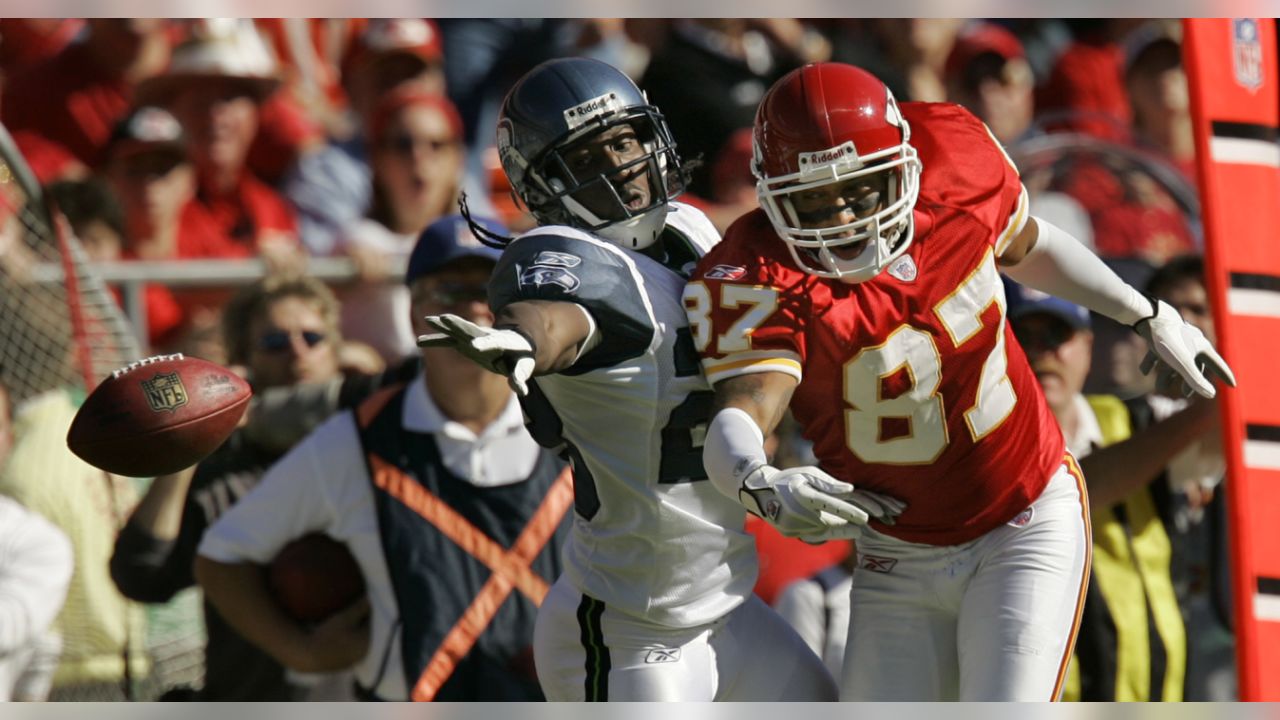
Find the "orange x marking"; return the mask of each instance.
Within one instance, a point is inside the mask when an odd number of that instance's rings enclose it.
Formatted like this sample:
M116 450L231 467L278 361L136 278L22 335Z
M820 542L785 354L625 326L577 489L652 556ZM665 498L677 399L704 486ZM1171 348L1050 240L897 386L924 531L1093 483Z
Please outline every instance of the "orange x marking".
M412 694L413 701L430 701L451 675L460 659L466 656L513 589L518 590L539 607L549 588L547 582L531 569L530 565L554 533L573 498L571 471L567 467L552 485L543 501L509 551L493 540L399 468L371 454L370 459L375 484L424 518L451 540L491 570L492 575L459 620L447 634L415 685Z

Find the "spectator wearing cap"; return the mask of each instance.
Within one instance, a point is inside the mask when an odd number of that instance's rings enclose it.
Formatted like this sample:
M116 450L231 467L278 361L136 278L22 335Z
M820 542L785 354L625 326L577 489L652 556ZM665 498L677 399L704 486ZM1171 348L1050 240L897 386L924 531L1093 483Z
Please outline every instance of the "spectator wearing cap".
M139 100L168 108L179 120L188 138L188 152L196 171L196 195L194 201L223 241L222 257L251 257L259 254L273 269L296 267L302 262L293 212L283 198L254 175L247 165L248 152L259 127L260 107L279 85L274 62L252 24L238 23L213 25L175 48L171 64L164 74L148 79L138 87Z
M187 154L186 138L176 117L160 107L144 106L134 110L118 123L104 151L104 162L99 172L118 201L124 217L123 242L118 253L99 258L105 260L164 260L225 257L226 239L217 232L205 211L193 201L195 192L195 170ZM188 293L176 294L164 285L149 283L144 286L148 338L153 349L173 348L188 329L193 316L202 317L201 305L211 301Z
M549 582L559 570L558 546L565 530L564 515L571 502L571 485L560 461L536 445L524 428L520 406L503 377L485 372L453 350L421 349L423 372L409 384L390 387L326 422L268 471L260 484L210 528L200 546L195 572L210 601L243 635L289 667L304 671L330 671L354 666L361 697L388 700L535 700L541 697L530 660L534 615ZM427 332L423 317L448 310L485 326L493 322L485 289L499 253L460 231L466 221L454 215L428 226L411 255L405 279L411 294L415 330ZM366 579L367 598L308 629L276 608L264 586L261 569L292 539L319 530L348 545ZM519 576L519 590L508 584Z
M371 19L354 41L342 64L342 84L350 100L350 132L338 137L328 149L302 157L283 182L284 192L297 209L303 239L313 254L324 255L343 252L337 244L341 233L366 215L373 199L369 128L378 107L385 97L399 91L443 95L445 85L441 39L437 25L428 19Z
M387 274L394 261L408 256L420 231L435 220L450 213L456 203L462 180L463 151L461 121L451 103L444 97L405 88L384 97L372 115L370 126L372 181L372 204L366 216L343 229L337 246L357 262L362 282L343 290L344 332L375 347L388 362L396 362L417 351L408 316L408 290L385 283Z
M127 241L122 257L150 260L215 256L221 239L207 225L193 220L188 204L195 195L195 171L187 155L186 139L178 120L166 110L152 106L143 106L133 111L117 125L106 148L102 173L119 199L124 211Z
M1167 507L1167 485L1153 482L1172 458L1212 427L1212 401L1196 402L1191 408L1152 425L1142 397L1128 403L1113 395L1083 395L1082 390L1089 370L1091 337L1089 312L1084 308L1005 280L1009 323L1042 387L1048 405L1062 427L1068 449L1080 462L1090 498L1093 564L1077 643L1063 691L1063 700L1104 701L1181 701L1186 667L1186 630L1171 576L1173 550L1160 512Z
M993 134L1001 143L1009 144L1021 137L1031 125L1034 108L1033 96L1034 78L1020 41L1009 31L993 23L979 22L966 27L956 39L945 65L948 100L963 105L987 124Z
M127 113L139 84L162 72L170 59L170 24L164 19L88 19L86 23L88 31L83 38L68 45L49 60L7 79L0 103L0 119L11 132L30 130L61 146L87 166L94 167L101 161L100 154L118 120Z

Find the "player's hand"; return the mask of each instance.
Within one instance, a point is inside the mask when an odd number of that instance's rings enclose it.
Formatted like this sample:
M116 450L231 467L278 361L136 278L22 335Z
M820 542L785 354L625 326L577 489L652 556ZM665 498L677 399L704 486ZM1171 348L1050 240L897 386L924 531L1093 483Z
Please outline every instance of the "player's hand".
M513 330L484 327L452 314L426 316L425 322L440 332L419 336L417 343L420 347L451 347L491 372L506 376L512 389L522 397L528 394L528 380L532 375L536 364L534 347L527 337Z
M1157 368L1158 383L1168 388L1179 379L1185 384L1184 394L1189 395L1193 392L1212 399L1217 393L1211 379L1215 376L1234 387L1236 383L1233 373L1225 362L1199 330L1183 320L1175 309L1163 301L1155 301L1155 315L1137 323L1134 328L1148 343L1149 352L1140 367L1144 375Z
M748 473L738 496L748 511L763 518L786 536L803 538L808 542L822 542L826 540L856 538L865 524L873 517L889 523L906 507L901 502L872 493L855 489L851 484L835 479L817 467L810 466L781 470L764 464Z

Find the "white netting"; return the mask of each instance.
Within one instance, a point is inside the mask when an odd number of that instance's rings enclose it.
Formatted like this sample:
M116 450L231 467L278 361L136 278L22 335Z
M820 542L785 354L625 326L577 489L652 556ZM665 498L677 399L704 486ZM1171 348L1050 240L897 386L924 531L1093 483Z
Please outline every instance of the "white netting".
M81 246L69 233L61 239L51 224L46 205L6 132L0 129L0 379L17 402L50 389L80 386L95 382L114 369L139 357L140 351L135 338L105 284L89 269Z
M104 282L92 269L78 240L54 224L39 186L5 129L0 125L0 382L8 389L14 404L51 390L73 388L89 389L113 370L141 357L141 350L131 328ZM145 640L152 670L149 677L134 677L132 697L151 700L167 688L187 684L199 685L203 675L203 631L197 590L183 592L171 603L148 606ZM106 684L54 689L54 699L114 700L126 698L123 686ZM64 653L76 647L77 638L63 638ZM118 508L121 524L131 508ZM146 481L139 481L138 492L145 491Z

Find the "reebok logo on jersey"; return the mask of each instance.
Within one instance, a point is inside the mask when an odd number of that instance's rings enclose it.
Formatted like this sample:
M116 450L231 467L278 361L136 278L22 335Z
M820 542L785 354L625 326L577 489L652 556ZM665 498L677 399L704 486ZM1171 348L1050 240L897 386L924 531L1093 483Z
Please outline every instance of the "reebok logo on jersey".
M680 662L681 652L680 648L671 648L669 649L663 648L659 649L650 650L645 659L645 664L651 664Z
M1034 512L1032 507L1029 507L1007 522L1007 525L1016 528L1023 528L1030 524L1033 517Z
M736 280L743 277L746 272L745 268L740 266L725 265L721 264L713 267L705 274L705 279L732 280Z
M918 269L911 256L905 255L895 260L888 268L888 273L893 277L905 282L913 282L918 275Z
M874 572L887 574L891 572L899 560L893 558L883 557L863 554L860 558L858 565L860 569Z

